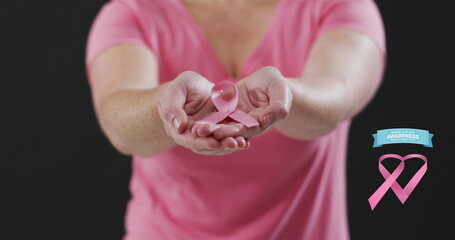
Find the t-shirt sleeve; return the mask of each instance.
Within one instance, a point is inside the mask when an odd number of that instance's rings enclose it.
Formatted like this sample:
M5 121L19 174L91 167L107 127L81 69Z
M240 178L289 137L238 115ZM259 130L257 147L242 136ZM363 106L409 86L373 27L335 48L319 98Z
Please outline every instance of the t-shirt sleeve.
M148 46L144 37L145 35L141 29L136 12L129 2L118 0L112 0L105 4L98 13L93 23L89 32L86 48L86 56L85 61L87 73L89 73L91 65L97 55L108 48L118 44L136 44L148 47Z
M322 2L320 17L320 24L318 30L318 36L328 31L336 29L344 29L351 30L362 33L371 38L377 45L384 58L386 54L386 45L384 28L380 12L373 0L326 0Z

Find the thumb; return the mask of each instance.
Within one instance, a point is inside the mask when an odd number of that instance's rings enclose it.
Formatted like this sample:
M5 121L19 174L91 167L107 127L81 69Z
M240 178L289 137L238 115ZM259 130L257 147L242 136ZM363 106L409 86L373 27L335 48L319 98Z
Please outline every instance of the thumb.
M262 127L266 128L278 121L286 118L289 114L289 110L291 107L293 97L290 89L287 84L280 78L285 79L281 77L270 83L267 93L269 98L269 104L264 110L259 119Z
M167 125L167 128L171 128L175 130L179 134L183 133L186 129L188 124L187 116L183 109L180 106L162 104L162 102L160 102L162 116L163 124Z
M186 129L188 124L187 123L187 116L183 109L179 107L178 107L173 106L168 108L169 112L170 112L166 118L166 119L179 134L183 133Z
M286 104L281 101L274 101L269 104L269 106L265 108L262 114L260 115L259 120L260 124L262 128L267 128L278 121L284 119L288 116L289 112L289 108L286 105Z
M159 108L159 113L163 123L167 129L174 129L177 133L181 134L186 130L188 123L188 118L186 113L183 108L185 102L185 98L184 94L179 94L180 91L169 91L169 94L165 94L160 98L158 106Z

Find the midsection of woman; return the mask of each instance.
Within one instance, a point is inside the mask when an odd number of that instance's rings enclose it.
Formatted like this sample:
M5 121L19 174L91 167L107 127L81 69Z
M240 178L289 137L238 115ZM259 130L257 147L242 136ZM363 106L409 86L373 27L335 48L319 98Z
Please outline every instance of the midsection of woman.
M251 148L224 156L204 156L178 145L168 151L149 157L133 156L133 170L130 188L132 195L127 211L125 240L153 239L206 240L282 239L287 240L343 240L349 238L346 212L344 169L349 122L349 118L329 133L307 141L289 138L275 129L251 140ZM121 44L141 45L152 52L157 62L159 83L163 84L172 80L185 71L195 71L215 83L226 79L236 82L265 66L274 66L287 78L302 78L304 67L314 42L322 35L332 30L345 29L359 32L368 36L379 46L380 51L384 53L384 42L380 18L373 2L369 0L270 0L244 1L114 0L104 6L93 26L88 46L87 59L88 71L97 55L107 48Z

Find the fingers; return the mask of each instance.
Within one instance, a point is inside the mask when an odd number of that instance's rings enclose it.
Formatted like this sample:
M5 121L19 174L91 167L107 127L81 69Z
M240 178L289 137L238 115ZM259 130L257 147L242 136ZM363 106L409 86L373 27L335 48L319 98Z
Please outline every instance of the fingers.
M250 143L248 139L247 139L243 137L239 136L237 137L230 137L226 138L221 141L221 146L229 148L240 149L246 149L250 147Z
M224 155L228 154L245 149L249 148L250 144L248 140L242 137L228 137L220 141L212 137L204 137L196 136L188 131L178 137L176 142L180 145L185 147L197 153L205 155Z
M220 142L212 137L196 137L190 133L182 136L182 140L183 146L184 146L194 151L214 150L219 149L221 145Z
M213 134L214 138L219 139L224 139L228 137L234 137L239 136L240 129L243 127L243 124L237 123L232 123L230 124L221 124L219 129L215 130Z
M212 135L214 131L222 127L216 124L203 122L201 123L195 123L191 130L192 133L196 136L202 136L200 137L208 136Z
M201 123L195 123L192 127L191 132L197 136L208 136L213 135L214 138L220 140L229 137L235 137L239 135L240 129L244 128L243 124L237 123L216 124L203 122L199 122Z
M196 123L191 129L191 133L194 138L185 141L185 147L190 149L197 153L205 155L224 155L228 154L245 149L249 148L250 144L248 140L241 136L236 136L239 132L241 128L245 128L242 124L231 122L232 123L219 124L207 123ZM219 145L214 144L210 145L212 146L204 145L202 141L217 141Z
M242 137L235 137L234 139L236 140L237 144L238 147L241 148L246 148L250 145L248 145L249 141L246 139Z
M242 137L238 137L232 138L234 137L229 137L221 141L221 145L219 149L202 151L194 151L200 154L209 155L225 155L233 153L239 151L244 150L249 148L251 144L248 140Z
M241 137L244 139L257 136L262 134L270 129L263 128L259 126L251 127L249 128L242 124L237 122L226 122L221 124L217 124L207 123L197 123L192 127L191 131L194 135L199 136L212 136L216 139L220 141L226 138L231 137L235 139L237 137ZM240 147L244 147L242 139L238 143Z
M167 132L174 130L181 135L188 127L188 115L193 114L198 111L204 104L210 94L210 91L213 84L203 77L195 72L187 71L182 73L175 79L167 84L161 92L158 107L159 113Z
M193 72L183 72L176 79L165 86L158 102L158 110L167 134L178 144L198 153L208 155L224 155L250 147L248 140L237 135L243 125L241 124L223 124L199 123L195 121L204 117L209 113L213 111L213 105L207 104L213 84L198 74ZM233 94L226 90L225 97L229 97Z
M249 103L250 109L249 113L255 112L262 129L267 129L273 125L274 123L287 117L292 103L292 94L287 82L286 78L284 78L278 69L268 66L270 67L264 67L258 70L245 79L243 79L237 83L245 88L248 98L243 100Z

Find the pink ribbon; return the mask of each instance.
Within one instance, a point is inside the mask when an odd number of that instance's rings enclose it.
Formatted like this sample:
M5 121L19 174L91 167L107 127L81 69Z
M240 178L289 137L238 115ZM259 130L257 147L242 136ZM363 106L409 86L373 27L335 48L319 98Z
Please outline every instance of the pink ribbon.
M425 156L418 154L410 154L403 157L399 155L395 154L385 154L379 158L379 170L385 179L385 181L373 194L368 200L371 208L373 210L381 199L385 194L390 187L403 205L404 203L420 181L427 170L427 159ZM424 165L416 172L412 178L405 187L404 190L396 181L397 179L403 171L405 166L405 161L412 158L418 158L424 161ZM388 158L393 158L397 159L401 161L395 170L391 173L382 165L382 161Z
M225 80L217 83L212 89L211 99L218 111L214 113L208 117L198 122L207 122L216 124L228 117L229 117L243 124L248 127L258 126L259 124L254 118L247 114L237 109L238 100L239 98L238 94L238 90L235 84L229 81ZM228 102L221 96L222 92L227 90L232 87L234 90L234 94L232 98Z

